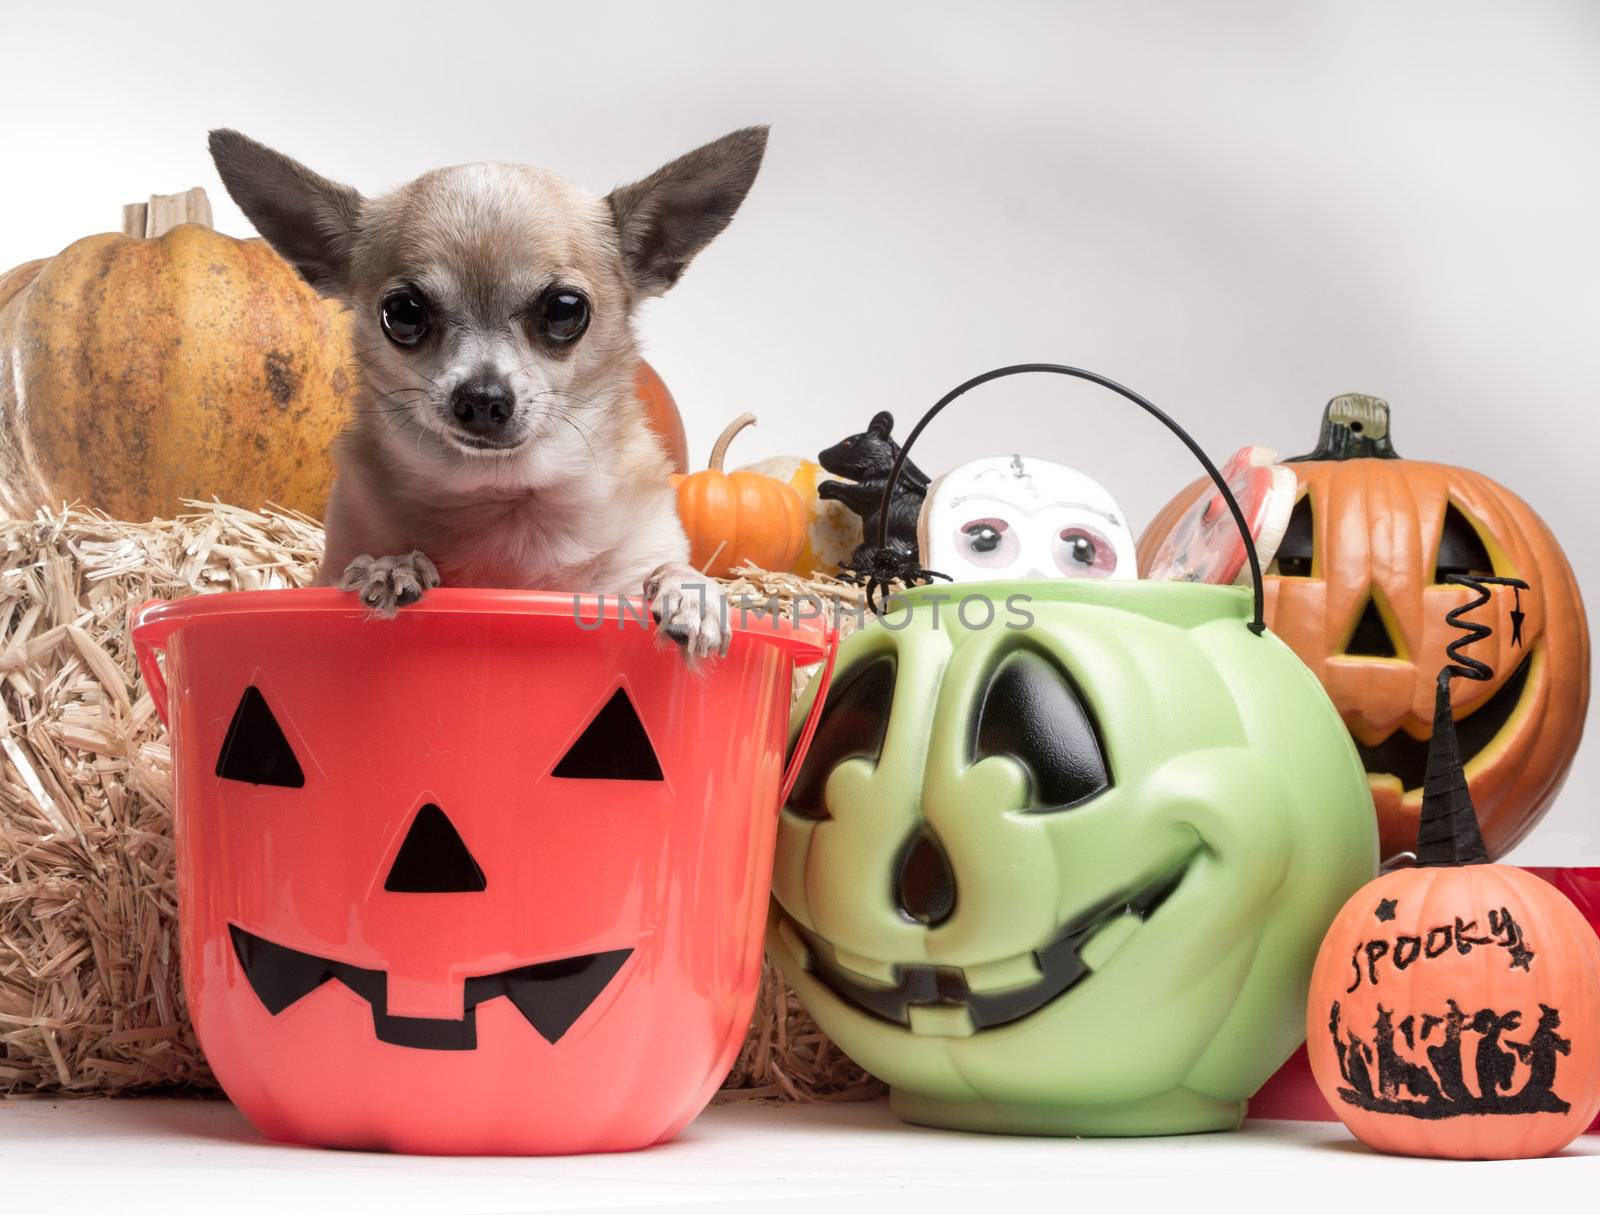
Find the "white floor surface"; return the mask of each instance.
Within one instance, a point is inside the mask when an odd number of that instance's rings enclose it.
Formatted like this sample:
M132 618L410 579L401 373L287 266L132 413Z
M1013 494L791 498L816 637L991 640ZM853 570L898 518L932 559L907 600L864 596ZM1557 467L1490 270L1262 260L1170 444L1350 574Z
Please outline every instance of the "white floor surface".
M1466 1164L1386 1158L1364 1150L1336 1124L1250 1122L1238 1133L1148 1140L1070 1141L965 1135L905 1127L880 1103L832 1107L737 1103L714 1105L675 1143L636 1154L578 1158L419 1158L298 1148L265 1142L226 1102L190 1099L88 1100L0 1100L0 1202L6 1212L270 1212L285 1215L338 1210L384 1215L412 1212L487 1212L680 1208L771 1212L916 1211L1001 1215L1013 1211L1088 1212L1092 1201L1124 1213L1182 1201L1188 1210L1385 1210L1580 1210L1600 1195L1600 1137L1587 1135L1561 1156L1540 1161Z

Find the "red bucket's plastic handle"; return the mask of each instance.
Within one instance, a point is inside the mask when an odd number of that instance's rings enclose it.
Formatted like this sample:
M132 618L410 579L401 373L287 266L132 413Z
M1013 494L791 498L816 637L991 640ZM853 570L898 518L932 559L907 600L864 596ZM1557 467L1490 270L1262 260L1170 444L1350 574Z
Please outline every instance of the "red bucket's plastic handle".
M816 730L822 709L829 689L840 644L840 633L836 624L830 624L827 629L824 665L817 678L815 695L797 740L780 788L779 805L786 804Z
M174 620L164 617L163 611L171 606L164 601L152 600L143 604L133 612L130 630L135 649L135 656L156 710L164 724L170 724L167 682L159 660L159 656L176 625Z

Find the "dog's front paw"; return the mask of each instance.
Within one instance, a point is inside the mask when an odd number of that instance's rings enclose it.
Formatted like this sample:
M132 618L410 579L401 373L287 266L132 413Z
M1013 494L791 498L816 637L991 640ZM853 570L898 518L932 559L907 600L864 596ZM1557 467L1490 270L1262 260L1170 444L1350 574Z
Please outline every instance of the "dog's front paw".
M657 568L646 581L644 591L660 634L679 645L691 661L726 655L730 638L726 604L721 588L713 581L686 565L670 563Z
M432 561L419 550L406 554L377 558L367 555L358 556L346 567L338 583L338 589L357 593L362 603L376 614L385 618L393 618L400 608L417 602L426 591L440 585L440 576Z

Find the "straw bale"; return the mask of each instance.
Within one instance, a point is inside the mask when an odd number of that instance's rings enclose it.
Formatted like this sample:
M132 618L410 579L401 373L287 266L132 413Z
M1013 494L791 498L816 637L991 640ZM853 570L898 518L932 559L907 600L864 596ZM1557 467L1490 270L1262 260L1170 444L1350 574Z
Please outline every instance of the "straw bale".
M172 776L166 733L138 675L127 631L129 610L144 600L231 590L284 588L309 584L322 550L322 529L309 517L276 509L254 512L218 503L189 503L182 517L134 525L76 508L0 523L0 1093L100 1094L215 1087L187 1017L179 976L171 820ZM729 1096L848 1101L882 1091L823 1036L770 965L765 967L750 1035L728 1079ZM731 593L790 607L805 596L821 596L846 631L856 623L860 592L842 583L746 570L726 582Z

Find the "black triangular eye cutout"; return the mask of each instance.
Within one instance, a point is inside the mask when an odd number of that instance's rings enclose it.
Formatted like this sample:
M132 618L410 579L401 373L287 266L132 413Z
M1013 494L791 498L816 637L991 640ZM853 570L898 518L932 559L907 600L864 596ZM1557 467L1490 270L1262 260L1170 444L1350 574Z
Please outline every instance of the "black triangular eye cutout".
M1268 572L1287 577L1310 577L1313 567L1314 543L1314 520L1310 496L1306 493L1295 503L1283 538Z
M396 856L384 884L385 891L403 893L451 893L480 892L486 889L486 880L483 872L452 823L439 806L429 803L419 810Z
M826 783L834 768L846 759L860 757L876 760L881 753L888 727L895 689L897 665L893 654L884 654L850 671L830 689L802 769L796 780L786 809L802 818L821 820L829 818L824 796Z
M1042 655L1026 648L1008 655L994 671L976 717L972 747L972 762L994 755L1007 755L1023 765L1031 779L1034 812L1050 812L1079 806L1108 788L1111 783L1098 731L1080 692L1063 669Z
M1451 574L1494 574L1493 562L1477 530L1452 502L1447 507L1442 527L1433 581L1440 584Z
M1373 599L1369 597L1344 651L1347 655L1373 657L1396 658L1398 654L1388 627Z
M283 732L259 690L253 685L245 690L229 725L215 768L216 775L225 779L256 784L293 788L304 787L304 774Z
M559 778L646 781L662 781L663 774L655 751L634 706L624 689L619 687L554 768L552 775Z

